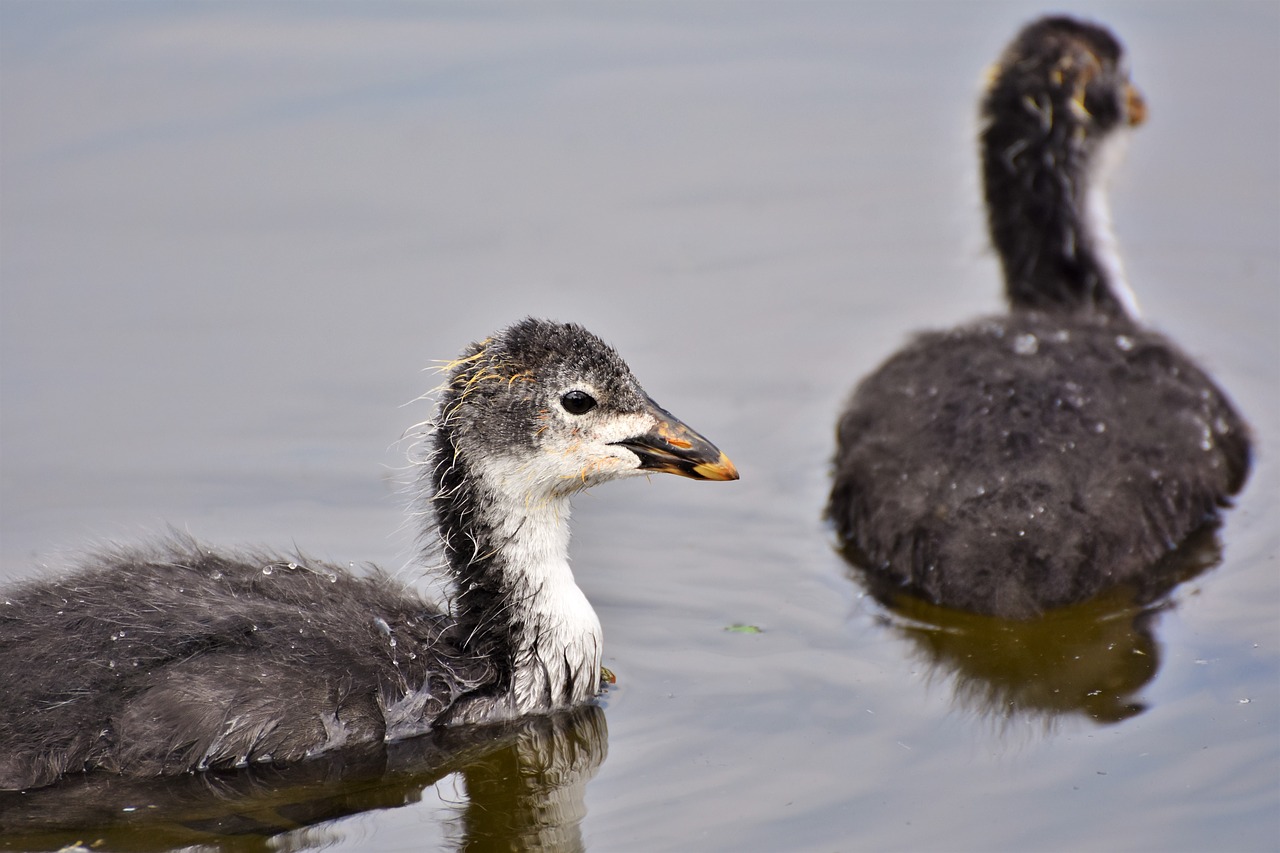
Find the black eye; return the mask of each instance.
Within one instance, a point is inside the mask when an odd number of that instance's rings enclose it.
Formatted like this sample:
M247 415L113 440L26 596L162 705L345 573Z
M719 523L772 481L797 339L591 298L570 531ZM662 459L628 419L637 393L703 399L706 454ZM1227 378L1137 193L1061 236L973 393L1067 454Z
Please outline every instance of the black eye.
M589 394L580 390L571 390L564 394L560 400L562 407L569 413L575 415L585 414L597 405L597 401Z

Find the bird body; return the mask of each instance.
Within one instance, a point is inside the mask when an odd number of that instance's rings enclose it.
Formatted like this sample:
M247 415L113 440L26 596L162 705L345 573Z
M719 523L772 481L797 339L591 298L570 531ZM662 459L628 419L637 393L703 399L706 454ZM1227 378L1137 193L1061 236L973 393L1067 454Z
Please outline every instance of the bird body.
M860 563L892 585L959 609L1021 617L1084 600L1117 583L1143 584L1150 566L1214 514L1220 499L1239 488L1248 459L1247 434L1227 399L1195 364L1159 334L1102 318L1066 317L1034 311L983 319L954 330L921 335L861 384L837 428L841 454L830 501L837 532L857 549Z
M1206 523L1243 484L1251 456L1248 429L1218 385L1173 343L1138 324L1115 247L1100 181L1120 135L1145 117L1145 105L1126 75L1120 43L1102 27L1053 16L1031 23L1016 37L997 66L983 104L982 160L990 233L1003 267L1010 312L946 331L923 334L860 383L839 420L828 516L852 558L876 583L949 607L1013 618L1028 618L1054 607L1080 602L1115 584L1147 585L1158 559Z
M298 760L346 746L411 736L441 725L498 720L586 703L599 692L602 636L599 619L575 581L568 562L570 496L586 487L620 477L663 471L698 479L736 479L737 473L723 453L650 400L616 352L580 326L530 319L474 345L448 367L423 472L424 506L453 585L450 606L443 610L373 567L362 573L299 556L214 551L178 535L159 545L92 555L70 575L18 584L0 600L0 789L16 790L45 785L68 773L93 769L140 776Z
M467 686L493 678L486 661L465 651L449 619L377 571L361 577L337 566L265 553L232 555L211 551L188 539L175 539L158 545L94 556L92 566L67 576L7 590L0 605L0 671L7 686L0 701L0 788L19 789L50 783L63 774L89 768L139 775L158 775L194 769L227 768L258 761L293 761L347 744L410 734L448 707Z

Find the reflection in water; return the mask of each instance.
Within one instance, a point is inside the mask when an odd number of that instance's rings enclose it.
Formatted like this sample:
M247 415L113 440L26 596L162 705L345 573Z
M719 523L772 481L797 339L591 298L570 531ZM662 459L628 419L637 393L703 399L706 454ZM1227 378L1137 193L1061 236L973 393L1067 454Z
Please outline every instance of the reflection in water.
M584 851L579 827L585 815L584 797L586 784L593 776L608 752L604 712L594 704L547 718L538 718L520 725L516 742L509 748L492 751L462 770L468 801L457 822L458 850L548 851Z
M0 793L0 850L55 850L78 841L95 850L153 851L192 845L227 851L295 850L331 844L341 837L341 825L314 825L368 810L400 807L420 801L423 790L455 772L461 775L468 796L451 828L458 850L492 849L573 851L584 849L579 833L585 787L607 754L607 729L603 709L591 704L555 714L525 718L509 723L444 729L419 738L364 748L288 766L250 768L236 772L211 772L160 779L133 779L102 774L68 778L53 786L26 793Z
M1222 557L1215 524L1197 532L1158 566L1161 584L1140 589L1119 587L1087 602L1053 610L1033 620L1011 620L943 608L887 585L860 567L856 556L846 552L856 577L887 610L883 621L912 642L920 658L937 674L954 673L955 701L961 707L1005 721L1021 715L1039 716L1051 721L1060 715L1080 713L1101 724L1115 723L1144 712L1146 706L1136 695L1158 672L1160 649L1154 630L1158 614L1170 605L1169 596L1175 586L1216 565Z

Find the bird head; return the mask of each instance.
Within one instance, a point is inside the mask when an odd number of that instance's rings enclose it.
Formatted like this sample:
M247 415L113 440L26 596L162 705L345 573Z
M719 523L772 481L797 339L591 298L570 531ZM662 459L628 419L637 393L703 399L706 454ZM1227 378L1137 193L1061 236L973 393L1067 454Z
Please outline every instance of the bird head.
M1032 22L1020 31L991 71L984 112L989 121L996 116L1009 117L1021 113L1029 124L1039 124L1044 134L1068 132L1084 140L1103 135L1119 127L1140 125L1146 118L1146 105L1139 91L1130 80L1122 44L1105 27L1063 16L1048 16Z
M470 346L445 368L448 376L440 403L438 427L448 433L453 453L465 455L467 464L504 488L531 495L564 495L607 480L655 472L669 473L700 480L732 480L738 477L735 467L717 447L661 407L647 395L617 352L581 326L530 318L522 321Z

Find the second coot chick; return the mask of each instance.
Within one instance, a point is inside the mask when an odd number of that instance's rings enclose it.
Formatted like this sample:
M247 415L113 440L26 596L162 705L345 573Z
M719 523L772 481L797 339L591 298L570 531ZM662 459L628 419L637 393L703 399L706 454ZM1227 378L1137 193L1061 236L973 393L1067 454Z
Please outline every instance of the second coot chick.
M1024 27L1000 58L982 104L981 155L990 234L1003 267L1010 312L949 331L923 334L861 383L840 418L828 515L853 558L879 582L941 605L1010 618L1028 618L1122 583L1145 585L1158 559L1215 516L1244 482L1251 458L1247 426L1212 379L1166 338L1140 325L1112 242L1100 174L1117 140L1145 117L1145 104L1129 79L1120 42L1103 27L1063 17L1046 17Z

